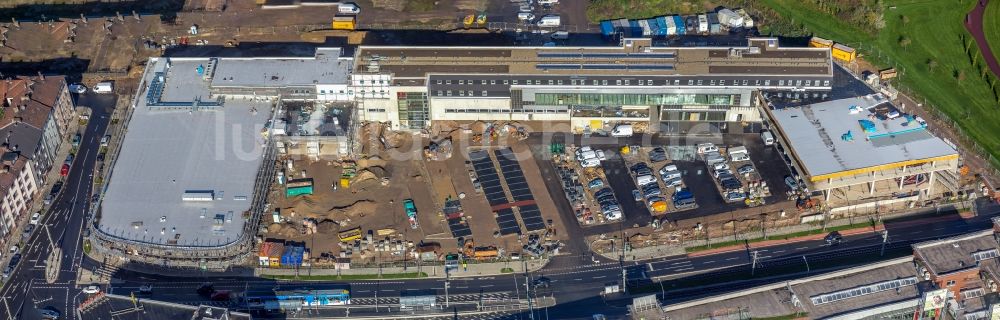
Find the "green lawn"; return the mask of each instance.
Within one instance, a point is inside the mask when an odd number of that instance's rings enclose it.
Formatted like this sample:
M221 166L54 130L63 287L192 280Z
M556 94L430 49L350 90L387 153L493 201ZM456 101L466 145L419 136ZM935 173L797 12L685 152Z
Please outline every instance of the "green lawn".
M858 49L866 59L883 67L893 66L904 73L900 80L903 87L907 87L955 120L962 129L995 157L1000 156L1000 109L989 84L981 75L980 69L973 67L965 51L966 45L976 46L963 26L966 13L977 3L973 0L943 1L890 0L884 1L886 27L875 36L831 16L821 13L809 4L794 0L759 0L786 18L798 20L809 30L819 36L850 45ZM908 39L909 45L904 47L902 39ZM934 61L937 65L931 69L929 61ZM963 34L967 41L962 41ZM979 63L985 67L980 58Z
M350 280L366 280L391 279L426 278L427 274L423 272L412 272L408 273L388 274L382 274L381 277L377 274L336 275L318 275L310 276L302 274L298 276L292 275L262 275L261 277L270 279L281 280L293 280L316 281L327 281Z
M1000 55L1000 1L991 1L988 5L984 14L984 25L983 25L985 36L987 37L989 45L994 55L996 56Z
M589 20L593 23L609 19L626 18L633 19L648 18L674 14L687 14L705 11L707 1L703 0L690 0L686 1L674 0L592 0L588 6L587 14Z
M866 222L861 223L826 228L825 230L819 226L815 229L786 234L776 235L770 235L766 238L761 237L749 239L745 242L754 243L766 240L788 239L812 235L858 228L872 228L871 224ZM744 244L745 240L731 240L722 242L714 243L710 245L702 245L684 248L688 254L689 253L713 249L721 247Z

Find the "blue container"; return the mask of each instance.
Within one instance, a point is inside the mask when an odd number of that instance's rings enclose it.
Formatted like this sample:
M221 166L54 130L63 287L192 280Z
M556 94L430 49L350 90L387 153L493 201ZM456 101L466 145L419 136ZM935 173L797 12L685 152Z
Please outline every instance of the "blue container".
M682 35L686 33L685 21L684 20L681 16L673 16L674 21L677 32L678 35Z
M298 246L288 246L281 257L281 266L298 266L302 265L304 252L304 247Z
M600 22L600 26L601 32L603 36L608 37L612 36L615 32L612 22L612 21L608 20Z
M642 35L642 29L640 25L639 24L638 20L629 20L630 31L625 34L629 37L641 37Z
M658 29L659 30L655 33L659 36L666 36L667 34L667 20L665 20L669 17L659 17L657 18L656 18Z

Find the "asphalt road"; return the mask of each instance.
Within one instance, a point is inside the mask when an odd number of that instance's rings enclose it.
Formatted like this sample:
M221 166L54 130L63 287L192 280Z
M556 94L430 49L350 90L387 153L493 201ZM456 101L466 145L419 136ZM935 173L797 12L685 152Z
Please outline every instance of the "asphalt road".
M0 310L5 319L42 319L36 309L51 305L64 314L64 319L75 319L75 315L70 311L80 297L80 290L75 288L76 270L84 259L81 236L92 193L92 175L100 145L100 140L103 136L116 101L116 95L87 95L78 96L77 105L92 107L91 117L85 129L81 132L82 140L69 174L60 192L56 197L22 251L22 259L10 277L6 279L1 290L4 305ZM48 256L51 243L60 248L63 254L57 283L48 285L45 280L45 260ZM52 243L42 225L47 225L52 238Z

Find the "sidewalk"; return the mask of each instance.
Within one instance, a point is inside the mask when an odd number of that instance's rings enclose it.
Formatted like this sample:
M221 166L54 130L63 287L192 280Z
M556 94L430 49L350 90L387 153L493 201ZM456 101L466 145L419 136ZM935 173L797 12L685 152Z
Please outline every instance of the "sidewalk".
M759 230L752 233L746 233L734 235L730 234L705 240L689 241L684 243L636 248L625 253L624 261L639 261L672 256L699 256L735 250L745 250L745 245L741 243L737 245L728 244L735 240L759 239L762 235ZM795 225L771 229L767 231L768 237L776 239L752 242L752 247L763 247L825 238L826 233L822 233L799 236L791 238L782 238L785 236L820 229L821 227L811 224L799 224ZM936 206L919 208L900 213L881 215L881 221L890 218L899 218L939 211L943 208L958 207L959 203L950 203ZM826 228L834 228L864 223L866 217L855 217L828 221ZM908 221L896 222L893 226L909 225L919 223L937 222L962 218L956 214L915 221ZM850 235L873 231L871 225L838 231L843 235ZM689 254L686 249L690 247L696 247L717 243L727 243L718 248L714 248ZM605 258L617 260L620 251L601 253ZM968 207L973 205L974 201L967 201L963 206ZM878 225L875 232L881 231L885 227ZM706 251L713 253L702 253Z
M823 239L828 235L825 233L809 235L786 239L765 240L763 241L753 242L750 246L754 248L759 248L808 241L819 240ZM687 257L696 257L716 254L729 252L746 250L746 244L738 244L689 253ZM884 230L884 225L879 224L874 229L871 227L862 227L837 231L843 236L848 236L876 232L880 232Z

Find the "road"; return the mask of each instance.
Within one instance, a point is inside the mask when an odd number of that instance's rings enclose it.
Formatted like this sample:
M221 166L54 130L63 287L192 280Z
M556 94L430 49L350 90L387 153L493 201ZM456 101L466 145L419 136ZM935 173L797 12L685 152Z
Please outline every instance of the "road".
M64 319L75 319L75 315L70 312L75 301L80 297L79 290L75 289L76 271L84 259L81 236L92 193L92 175L100 145L100 140L103 136L109 122L110 115L117 100L114 95L81 95L77 101L77 105L92 107L91 118L82 132L82 140L70 172L61 190L31 236L22 252L22 259L10 277L3 282L2 293L4 305L0 311L9 319L41 319L40 315L35 309L47 306L53 306L64 314ZM50 251L50 243L62 249L63 255L56 284L47 284L45 280L45 261ZM41 224L47 226L52 238L52 243Z

